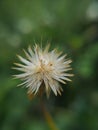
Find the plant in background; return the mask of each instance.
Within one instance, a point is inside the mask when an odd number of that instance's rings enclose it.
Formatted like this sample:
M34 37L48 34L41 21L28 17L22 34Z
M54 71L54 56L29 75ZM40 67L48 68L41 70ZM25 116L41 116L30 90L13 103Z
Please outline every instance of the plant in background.
M61 95L61 93L63 90L60 84L61 83L66 84L66 81L72 81L68 78L71 76L73 76L73 74L66 73L73 68L70 67L70 63L73 61L69 59L66 59L66 55L62 55L62 52L59 52L55 49L51 51L49 51L50 44L49 46L49 44L43 49L41 48L37 45L34 46L34 52L30 46L28 49L28 51L23 50L26 56L26 58L24 58L18 55L19 60L20 58L21 63L14 63L16 67L14 67L12 68L21 71L21 73L16 75L14 75L14 77L22 80L22 83L17 86L25 85L26 88L28 88L28 93L36 95L37 94L41 96L41 98L45 91L48 98L50 94L51 89L53 91L56 96L57 96L57 94ZM45 114L48 121L49 122L53 122L52 119L49 114ZM47 109L44 109L44 113L47 113L46 110Z

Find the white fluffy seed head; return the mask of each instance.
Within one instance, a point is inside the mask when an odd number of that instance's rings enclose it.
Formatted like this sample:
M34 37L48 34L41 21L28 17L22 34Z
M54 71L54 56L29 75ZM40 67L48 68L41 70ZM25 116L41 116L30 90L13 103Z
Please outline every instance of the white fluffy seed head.
M73 74L70 74L66 72L70 70L71 70L70 63L73 61L66 59L66 55L60 55L63 53L59 53L55 50L49 51L49 46L48 44L44 50L37 45L34 46L34 52L29 46L28 51L23 50L26 56L26 58L24 58L18 55L19 60L20 58L21 63L15 63L15 66L17 67L12 67L15 69L21 71L21 73L13 76L15 76L15 78L18 78L22 80L22 83L17 86L24 85L25 85L26 88L28 88L28 93L31 94L33 93L34 94L38 93L40 91L41 87L44 87L44 89L46 92L47 96L49 96L51 90L53 91L55 95L59 94L61 95L62 88L61 87L59 83L61 83L65 84L67 80L68 81L72 81L67 77L73 76Z

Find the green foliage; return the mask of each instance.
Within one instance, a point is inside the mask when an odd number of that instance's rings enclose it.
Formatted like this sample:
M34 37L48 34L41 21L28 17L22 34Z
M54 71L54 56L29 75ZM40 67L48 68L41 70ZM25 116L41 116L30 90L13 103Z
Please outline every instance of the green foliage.
M86 0L79 1L77 0L63 0L59 1L39 0L1 0L0 3L0 130L44 130L49 129L47 124L40 109L38 97L30 101L26 93L26 89L21 88L16 86L20 81L12 79L12 75L16 73L15 71L11 69L13 63L17 61L16 54L23 54L22 49L24 48L26 49L29 45L33 46L35 42L38 43L44 47L49 41L51 44L51 48L57 48L67 54L73 61L72 65L73 69L73 73L76 75L72 78L73 82L66 85L63 85L64 91L61 97L60 96L56 97L52 94L49 100L45 99L46 105L49 109L52 114L54 119L57 124L58 128L62 130L98 130L98 68L97 70L98 61L98 11L94 9L94 5L98 5L98 1Z

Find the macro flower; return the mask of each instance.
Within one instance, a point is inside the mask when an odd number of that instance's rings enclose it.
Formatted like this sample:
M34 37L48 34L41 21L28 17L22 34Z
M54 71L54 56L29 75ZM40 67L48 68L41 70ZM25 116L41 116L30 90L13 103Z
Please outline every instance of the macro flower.
M38 45L35 45L33 51L31 47L30 48L29 46L27 51L24 50L24 51L26 58L24 58L18 55L18 57L21 62L22 63L14 63L15 65L16 66L12 68L15 69L21 72L21 73L13 76L16 78L21 79L22 83L17 86L19 86L24 85L27 89L28 87L28 93L31 94L36 94L40 91L42 91L46 92L46 95L49 96L50 92L51 89L57 97L57 94L61 95L61 93L63 90L60 84L61 83L66 84L66 81L72 81L68 78L71 76L73 76L73 74L70 74L66 72L70 70L71 70L70 63L73 61L69 59L66 59L66 55L62 55L62 52L59 52L55 49L51 51L49 51L49 45L46 46L45 49L40 48Z

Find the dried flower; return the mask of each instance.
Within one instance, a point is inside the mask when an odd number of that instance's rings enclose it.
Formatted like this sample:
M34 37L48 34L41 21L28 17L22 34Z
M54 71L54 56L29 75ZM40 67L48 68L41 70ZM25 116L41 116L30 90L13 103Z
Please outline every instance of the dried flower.
M24 49L24 53L25 53L27 59L24 58L18 55L18 57L22 63L23 64L17 63L13 63L17 66L13 68L22 72L21 74L14 75L15 77L21 79L23 82L17 86L24 85L25 85L26 88L28 88L28 93L30 94L34 93L33 94L39 93L37 92L45 90L48 97L51 89L53 91L55 95L60 94L61 96L61 91L63 90L59 83L67 84L66 83L65 81L72 81L67 77L73 76L73 74L65 73L68 71L72 69L71 67L70 69L70 63L73 61L65 59L66 55L61 55L62 53L60 52L59 54L55 49L51 51L49 51L49 46L48 44L44 50L37 45L34 46L34 52L31 48L30 46L27 53ZM42 88L44 89L41 89Z

